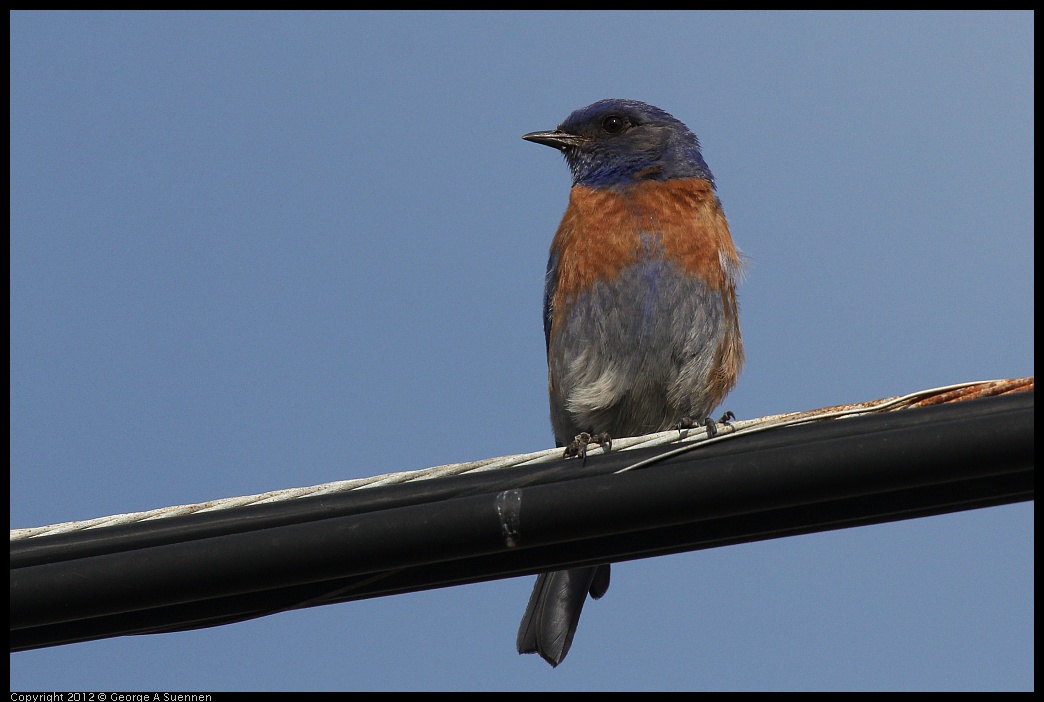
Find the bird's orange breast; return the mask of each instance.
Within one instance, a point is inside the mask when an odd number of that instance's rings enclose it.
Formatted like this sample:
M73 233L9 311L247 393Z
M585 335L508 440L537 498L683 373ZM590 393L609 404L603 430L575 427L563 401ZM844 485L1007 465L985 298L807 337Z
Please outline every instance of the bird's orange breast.
M726 291L734 285L732 275L739 267L739 259L718 199L710 182L699 177L661 181L643 181L625 190L618 190L577 186L571 189L569 204L552 243L552 252L558 256L558 278L552 305L560 309L561 303L588 289L599 280L612 281L624 269L654 248L657 254L675 263L681 270L701 279L712 289Z

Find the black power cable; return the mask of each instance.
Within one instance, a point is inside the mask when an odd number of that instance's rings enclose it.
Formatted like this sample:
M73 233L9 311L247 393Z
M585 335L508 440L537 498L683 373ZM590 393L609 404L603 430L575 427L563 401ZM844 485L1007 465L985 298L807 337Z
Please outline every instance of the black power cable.
M642 470L614 474L624 467L666 451L659 447L556 462L415 482L11 542L11 651L117 636L213 626L291 609L528 574L575 565L618 561L1033 500L1033 391L964 402L778 429L705 446Z

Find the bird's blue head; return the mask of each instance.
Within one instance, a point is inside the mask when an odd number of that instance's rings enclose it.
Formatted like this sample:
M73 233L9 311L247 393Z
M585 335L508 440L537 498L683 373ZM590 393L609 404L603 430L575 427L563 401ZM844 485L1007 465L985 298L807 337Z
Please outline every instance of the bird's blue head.
M595 187L622 187L644 180L666 180L674 178L703 178L713 183L713 177L701 153L697 137L681 122L663 110L639 101L619 99L605 99L575 111L554 130L525 134L524 139L556 148L562 151L571 170L574 184Z

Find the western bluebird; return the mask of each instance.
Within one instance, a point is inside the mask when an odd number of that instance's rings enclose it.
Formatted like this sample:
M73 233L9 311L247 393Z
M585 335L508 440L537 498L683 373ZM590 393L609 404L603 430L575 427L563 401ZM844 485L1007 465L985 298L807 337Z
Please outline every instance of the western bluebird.
M660 431L705 419L735 384L744 359L735 288L741 263L697 137L680 121L659 108L637 101L607 98L575 111L556 130L528 133L522 138L561 150L571 171L573 183L567 208L550 247L544 299L544 327L549 374L550 417L557 445L582 451L590 437L624 437ZM556 667L568 653L587 593L597 600L609 587L609 564L540 574L518 631L518 653L537 653Z

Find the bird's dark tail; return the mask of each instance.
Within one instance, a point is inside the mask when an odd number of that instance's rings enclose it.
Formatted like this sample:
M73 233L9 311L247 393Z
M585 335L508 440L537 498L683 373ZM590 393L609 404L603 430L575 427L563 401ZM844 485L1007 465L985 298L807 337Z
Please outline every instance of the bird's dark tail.
M609 563L597 566L544 573L539 575L520 625L516 645L519 653L539 653L544 660L554 667L563 661L570 648L587 594L598 600L609 588L610 572Z

